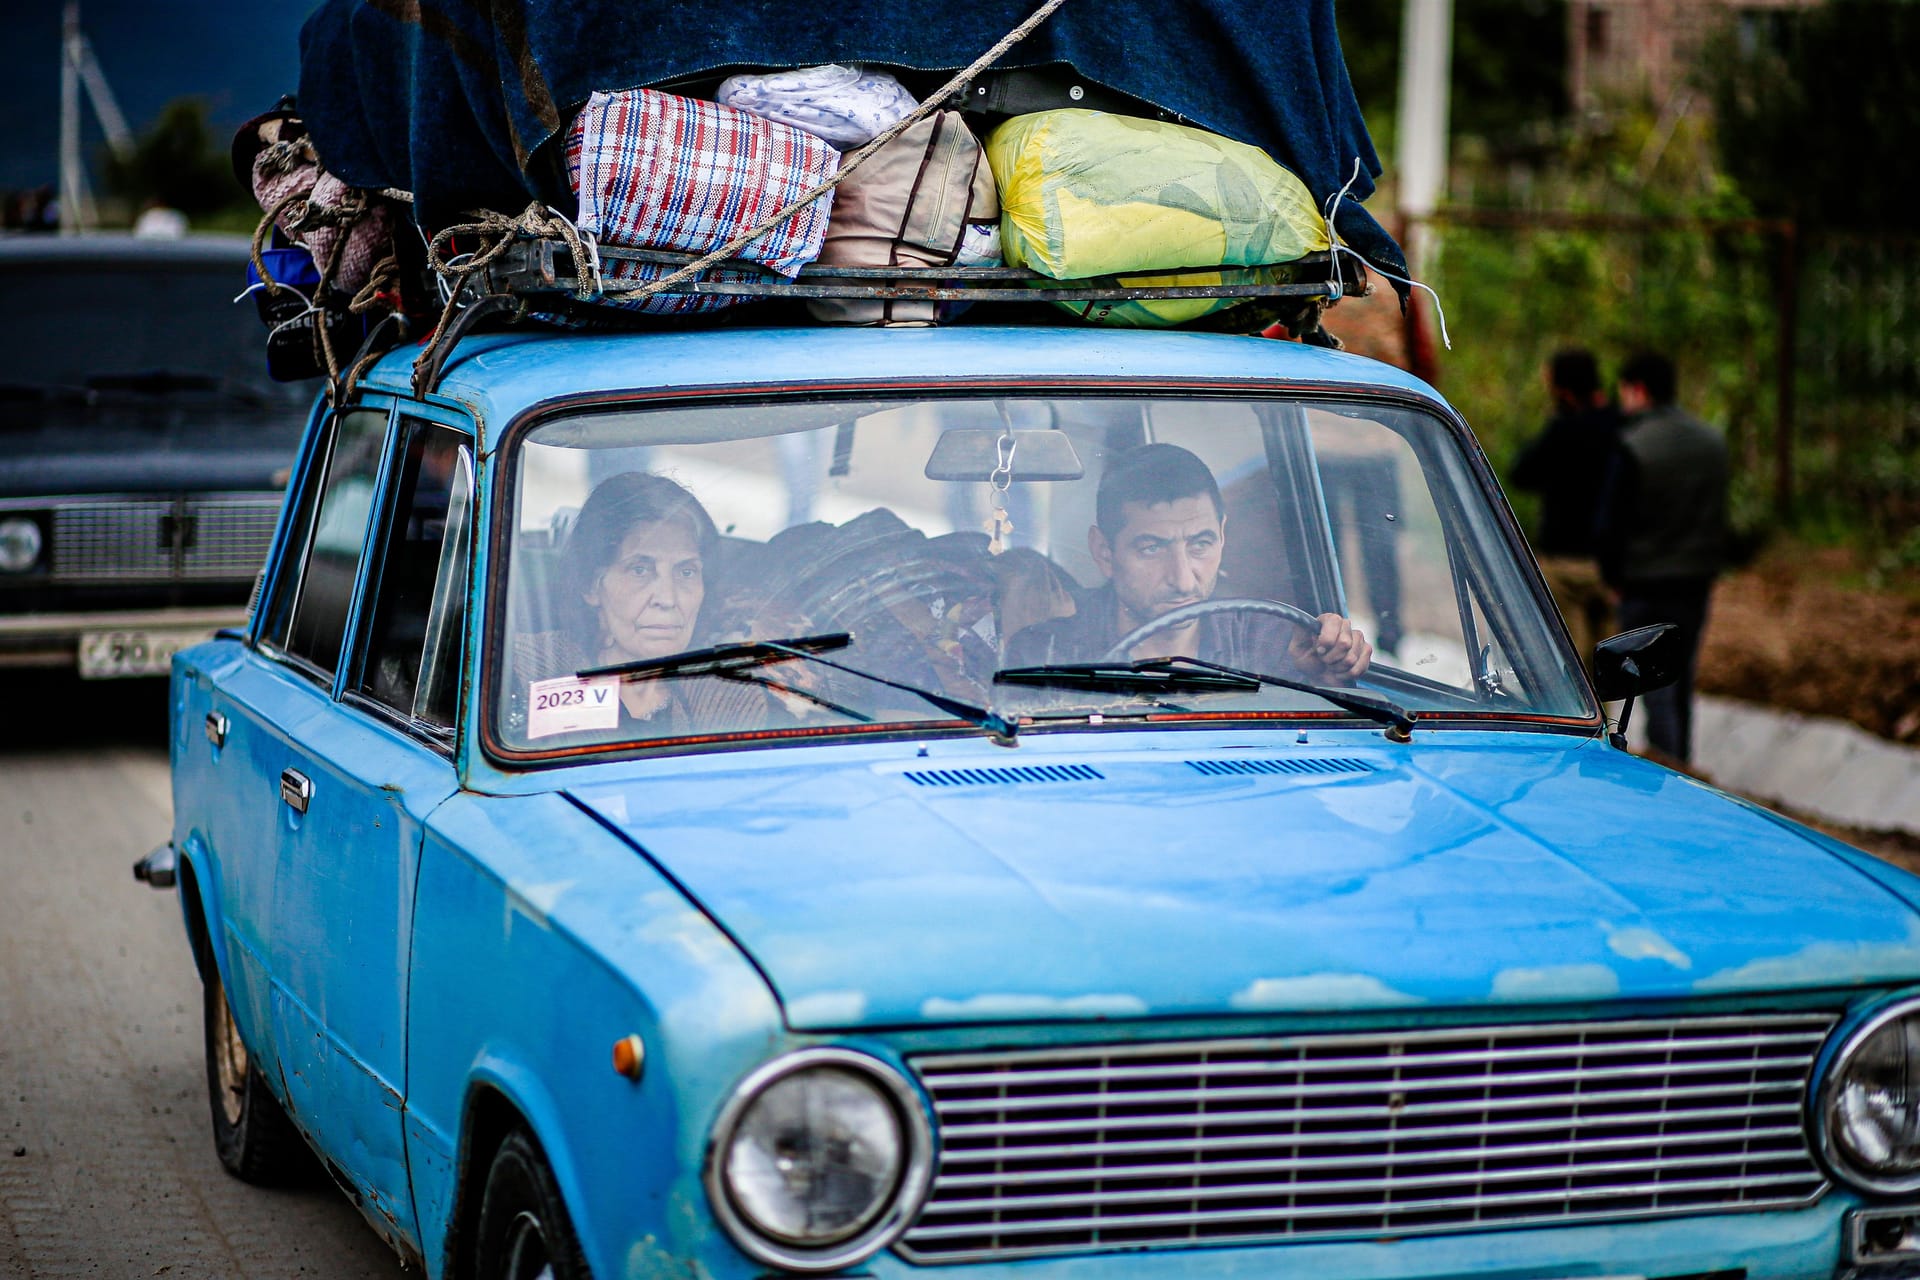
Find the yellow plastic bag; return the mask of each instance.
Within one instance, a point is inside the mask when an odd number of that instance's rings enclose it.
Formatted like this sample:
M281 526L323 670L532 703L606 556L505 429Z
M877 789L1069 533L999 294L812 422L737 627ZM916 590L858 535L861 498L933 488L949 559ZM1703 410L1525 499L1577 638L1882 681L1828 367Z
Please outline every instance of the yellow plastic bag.
M1176 268L1251 267L1290 261L1330 247L1328 228L1299 178L1256 148L1190 127L1080 109L1063 109L1014 117L992 132L985 148L1002 200L1001 240L1005 260L1059 280ZM1179 299L1108 304L1060 303L1096 322L1145 326L1177 324L1235 304L1239 299ZM1278 279L1273 273L1218 272L1132 281L1137 284L1205 284L1227 279Z
M1184 323L1245 302L1246 298L1190 298L1063 301L1054 304L1094 324L1128 327L1165 327ZM1117 283L1124 287L1181 287L1252 283L1289 283L1294 276L1287 266L1252 269L1232 268L1140 277L1118 276Z

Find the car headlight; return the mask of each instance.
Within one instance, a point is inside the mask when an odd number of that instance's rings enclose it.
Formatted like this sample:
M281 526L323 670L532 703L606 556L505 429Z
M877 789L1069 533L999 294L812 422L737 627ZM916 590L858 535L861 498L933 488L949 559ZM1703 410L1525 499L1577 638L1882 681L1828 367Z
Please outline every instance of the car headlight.
M43 537L38 522L26 517L0 518L0 571L12 573L26 572L34 567L40 556L43 545Z
M873 1057L846 1050L816 1047L787 1055L754 1072L735 1091L716 1125L705 1168L708 1193L722 1225L743 1250L758 1261L792 1270L833 1270L861 1260L889 1244L907 1225L926 1193L932 1165L931 1134L919 1096L899 1073Z
M1909 999L1887 1007L1849 1034L1832 1061L1821 1087L1819 1113L1822 1146L1835 1173L1857 1187L1874 1192L1902 1193L1920 1189L1920 999Z

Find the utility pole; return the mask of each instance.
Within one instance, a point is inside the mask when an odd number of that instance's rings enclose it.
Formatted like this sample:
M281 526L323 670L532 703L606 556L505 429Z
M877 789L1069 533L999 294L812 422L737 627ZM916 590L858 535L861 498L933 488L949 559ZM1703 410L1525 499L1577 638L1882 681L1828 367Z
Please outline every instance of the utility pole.
M81 25L78 0L69 0L63 12L59 173L60 232L71 235L92 227L97 219L82 152L80 98L83 87L113 153L123 159L133 154L134 140Z
M1399 229L1413 279L1423 279L1432 260L1430 220L1445 189L1448 155L1449 89L1453 0L1404 0L1398 122L1397 179ZM1417 292L1407 312L1408 357L1414 373L1432 382L1435 373L1432 337L1424 328L1422 308Z

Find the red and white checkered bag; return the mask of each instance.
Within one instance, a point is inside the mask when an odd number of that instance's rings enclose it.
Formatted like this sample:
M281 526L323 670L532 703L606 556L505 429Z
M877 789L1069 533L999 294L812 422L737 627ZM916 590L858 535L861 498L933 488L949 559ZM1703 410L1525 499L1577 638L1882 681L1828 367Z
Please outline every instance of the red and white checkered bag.
M577 225L610 246L706 253L719 247L838 172L841 154L817 136L722 105L636 88L612 94L594 93L573 124L566 143L569 178L580 199ZM833 192L827 192L739 251L737 256L791 277L817 257L824 241ZM658 294L621 305L660 315L712 310L746 300L724 295ZM607 261L602 277L608 281L656 279L670 269L623 261ZM744 273L712 270L703 279L745 279Z

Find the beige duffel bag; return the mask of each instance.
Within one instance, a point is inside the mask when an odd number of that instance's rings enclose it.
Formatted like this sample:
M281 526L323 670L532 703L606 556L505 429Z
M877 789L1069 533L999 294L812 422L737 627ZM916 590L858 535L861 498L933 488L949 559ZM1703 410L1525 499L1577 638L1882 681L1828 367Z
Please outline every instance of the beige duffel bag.
M981 147L959 113L945 110L919 121L863 163L838 186L818 263L866 267L898 265L920 268L954 265L971 236L977 241L987 228L998 227L999 208L993 175ZM814 318L831 323L863 325L930 325L937 321L936 304L920 300L812 299L808 305Z

